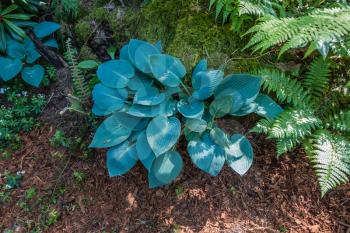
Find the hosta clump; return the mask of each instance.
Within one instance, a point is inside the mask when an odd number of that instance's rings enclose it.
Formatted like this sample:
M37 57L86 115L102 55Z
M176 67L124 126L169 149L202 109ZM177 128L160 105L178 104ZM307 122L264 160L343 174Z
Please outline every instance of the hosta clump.
M168 184L176 178L182 170L183 162L181 155L175 149L182 132L188 141L187 149L193 163L202 170L214 176L218 175L225 163L241 175L245 174L253 162L253 148L245 136L238 134L228 135L216 125L216 119L225 115L244 116L251 113L255 113L268 118L274 118L283 110L268 96L259 94L261 82L260 78L245 74L234 74L224 78L223 70L208 70L206 60L201 60L192 72L192 88L188 87L183 83L187 72L184 66L179 59L163 53L160 43L154 45L138 40L132 40L120 50L120 60L111 60L100 65L97 72L97 76L101 82L95 86L92 94L94 102L93 113L98 116L107 116L97 131L90 146L96 148L109 148L107 155L107 165L110 176L119 176L124 174L128 171L140 160L148 171L149 187L156 187Z
M35 45L32 40L28 37L20 38L15 39L15 38L5 34L2 39L6 40L6 51L4 52L5 56L0 56L0 81L2 80L6 82L14 78L21 73L22 79L27 83L35 87L39 86L44 77L44 68L40 65L35 63L41 56L37 50ZM60 28L60 25L52 22L44 22L36 24L32 22L30 25L33 26L33 31L36 36L43 41L46 46L54 48L59 48L56 40L49 37L50 35Z

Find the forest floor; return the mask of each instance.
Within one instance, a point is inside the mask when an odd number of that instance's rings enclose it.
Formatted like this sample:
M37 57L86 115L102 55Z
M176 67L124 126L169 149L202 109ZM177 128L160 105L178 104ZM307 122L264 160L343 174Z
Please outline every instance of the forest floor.
M178 180L167 187L156 189L148 189L146 170L142 166L138 165L123 177L108 178L103 151L96 153L92 158L84 159L81 154L67 153L66 149L52 147L50 140L56 131L53 127L44 126L22 136L23 143L22 148L9 158L0 160L0 187L5 187L5 182L9 183L9 177L15 177L15 188L0 190L0 228L1 232L70 232L204 232L212 233L219 232L236 233L240 232L333 232L346 233L350 232L350 184L340 187L321 198L315 175L301 150L281 158L277 159L274 150L274 144L262 137L249 139L254 141L255 158L254 165L247 175L240 177L226 167L218 177L212 178L193 166L184 151L185 167Z

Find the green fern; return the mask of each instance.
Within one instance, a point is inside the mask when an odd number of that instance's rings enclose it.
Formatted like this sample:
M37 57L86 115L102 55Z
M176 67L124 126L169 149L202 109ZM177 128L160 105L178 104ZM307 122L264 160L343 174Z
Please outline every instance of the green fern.
M303 81L303 86L307 88L309 92L313 99L313 101L318 102L322 100L321 96L324 96L325 92L328 87L329 79L330 77L329 62L321 57L317 57L319 58L314 59L310 66L309 71L306 76L306 77Z
M66 16L73 18L77 18L79 10L79 0L53 0L51 4L51 8L54 9L55 15L59 17Z
M349 182L350 170L350 141L346 138L342 136L333 134L326 130L320 130L315 133L313 138L310 143L305 146L306 151L315 170L318 177L319 182L321 189L322 197L330 190L341 184Z
M69 64L72 77L73 89L73 95L80 100L80 102L84 103L88 102L89 98L90 89L81 70L79 69L78 64L77 58L78 54L76 49L72 46L71 40L69 37L66 42L66 47L65 58Z
M328 119L327 119L326 123L326 127L331 129L343 132L347 132L350 133L350 110L346 110L348 111L340 111L339 113L335 114Z
M263 118L264 119L260 119L255 126L256 127L254 127L249 131L252 133L263 134L261 133L267 134L270 130L273 122L272 120Z
M281 139L286 138L290 138L299 141L312 134L312 131L321 125L322 121L316 116L315 116L314 112L308 109L302 109L296 108L298 109L290 109L283 112L277 117L272 125L271 129L269 133L269 137Z
M276 140L276 144L277 156L280 156L290 151L294 148L302 143L299 139L291 138L281 138L283 139L278 139Z
M303 47L307 44L311 44L308 53L317 49L322 53L326 53L326 49L332 42L341 40L341 38L345 38L350 35L350 7L344 6L342 7L328 9L316 10L308 15L294 18L287 18L263 17L260 19L260 23L250 29L246 34L255 33L245 48L252 47L254 51L264 51L273 46L284 44L280 51L280 55L290 49Z
M280 102L286 102L293 105L298 106L311 105L311 99L308 92L301 84L301 83L296 80L289 77L283 72L276 69L262 68L257 71L257 73L262 79L262 85L263 89L267 91L276 93L277 97Z

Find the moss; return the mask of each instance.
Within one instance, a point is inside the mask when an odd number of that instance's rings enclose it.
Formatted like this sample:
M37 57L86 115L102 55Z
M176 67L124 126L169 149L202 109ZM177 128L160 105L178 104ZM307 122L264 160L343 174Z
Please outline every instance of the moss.
M80 41L84 41L84 39L88 38L91 32L91 27L89 22L85 21L80 21L75 27L75 32Z
M97 56L94 54L90 47L89 47L85 45L83 45L80 50L80 59L83 60L98 60Z

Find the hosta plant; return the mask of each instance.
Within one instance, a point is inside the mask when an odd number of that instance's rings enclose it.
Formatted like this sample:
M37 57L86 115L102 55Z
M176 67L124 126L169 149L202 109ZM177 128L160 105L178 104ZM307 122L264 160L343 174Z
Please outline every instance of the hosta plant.
M5 36L6 44L7 44L5 54L4 52L5 57L0 55L0 80L8 81L16 77L20 73L23 80L27 83L33 86L38 87L44 77L44 68L40 65L35 63L41 56L37 50L35 45L28 36L21 40L17 40L9 36ZM44 44L49 47L58 48L58 45L55 39L50 38L49 36L60 28L60 25L52 22L43 22L37 24L33 27L33 31L36 36L43 41Z
M93 111L94 115L107 117L96 131L90 147L97 148L108 148L107 157L107 168L110 176L119 176L124 174L132 168L139 160L148 171L149 187L157 187L168 184L176 178L181 172L183 165L182 155L175 149L180 137L183 133L188 142L187 150L192 161L197 167L213 176L218 175L225 163L241 175L245 174L252 164L253 158L253 150L251 144L244 135L238 134L229 135L217 125L216 120L226 115L237 116L244 116L251 113L255 113L268 118L274 118L284 110L266 95L259 94L261 82L260 78L246 74L236 74L230 75L225 78L222 70L208 70L206 60L200 61L193 71L192 76L188 75L184 66L179 59L163 53L160 43L153 45L143 41L133 39L121 49L119 60L110 60L98 66L97 75L100 81L94 88L92 93L94 102ZM191 88L186 85L185 79L191 83Z

